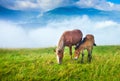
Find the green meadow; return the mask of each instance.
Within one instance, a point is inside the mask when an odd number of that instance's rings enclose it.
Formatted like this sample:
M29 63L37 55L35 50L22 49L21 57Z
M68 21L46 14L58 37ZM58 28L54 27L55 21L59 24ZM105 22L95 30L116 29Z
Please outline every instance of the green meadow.
M54 47L46 48L42 48L24 49L0 49L0 81L120 81L120 46L97 46L95 47L94 47L92 56L93 56L92 62L90 63L87 62L87 52L85 51L84 63L82 65L80 62L81 57L77 60L72 60L70 59L69 50L66 46L64 54L63 62L61 65L57 64L56 57L56 56L53 50L56 48ZM73 50L74 52L74 49Z

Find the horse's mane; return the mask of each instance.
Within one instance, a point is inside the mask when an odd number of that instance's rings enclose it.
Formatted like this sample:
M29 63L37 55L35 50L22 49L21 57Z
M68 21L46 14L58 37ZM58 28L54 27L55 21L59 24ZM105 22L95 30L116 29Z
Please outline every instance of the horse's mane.
M64 48L64 37L62 35L58 43L57 49L59 50L63 50Z
M93 42L93 46L96 46L95 41L94 43L94 38L90 38L84 37L82 41L81 41L75 46L75 50L79 48L80 45L86 41L92 41Z
M75 47L75 49L78 49L81 44L85 42L86 38L82 38L84 39L78 43Z

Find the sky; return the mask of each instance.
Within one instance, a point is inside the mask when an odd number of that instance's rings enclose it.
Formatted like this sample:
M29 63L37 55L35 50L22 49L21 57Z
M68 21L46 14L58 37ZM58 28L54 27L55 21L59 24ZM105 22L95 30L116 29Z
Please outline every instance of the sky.
M0 48L32 48L49 47L56 46L62 33L67 30L80 29L83 33L84 38L86 34L93 34L95 37L95 41L97 45L120 45L120 14L120 1L118 0L54 0L56 1L50 0L0 0Z
M115 4L120 4L120 1L118 0L106 0Z

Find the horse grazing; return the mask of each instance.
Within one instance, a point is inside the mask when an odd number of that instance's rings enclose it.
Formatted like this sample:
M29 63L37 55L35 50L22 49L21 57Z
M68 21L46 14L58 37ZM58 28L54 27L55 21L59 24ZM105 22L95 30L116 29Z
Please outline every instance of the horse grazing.
M78 59L81 52L82 54L81 64L82 62L83 64L84 51L84 49L87 49L88 53L88 62L91 62L92 56L92 52L93 46L96 46L94 38L94 36L90 34L87 34L85 38L80 42L82 43L78 43L80 44L76 46L75 49L74 55L75 59Z
M69 31L65 31L62 35L59 40L58 45L55 51L56 51L57 58L58 64L61 64L62 62L64 50L64 47L67 46L69 47L69 51L71 52L69 52L71 56L71 60L72 58L72 47L73 45L77 45L82 39L83 34L82 33L80 30L76 29L75 30Z

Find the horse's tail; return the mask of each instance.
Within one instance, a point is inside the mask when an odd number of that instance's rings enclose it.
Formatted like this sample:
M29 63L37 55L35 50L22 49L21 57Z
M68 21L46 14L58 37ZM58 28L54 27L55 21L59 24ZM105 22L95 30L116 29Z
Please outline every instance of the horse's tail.
M95 43L92 45L97 46Z

